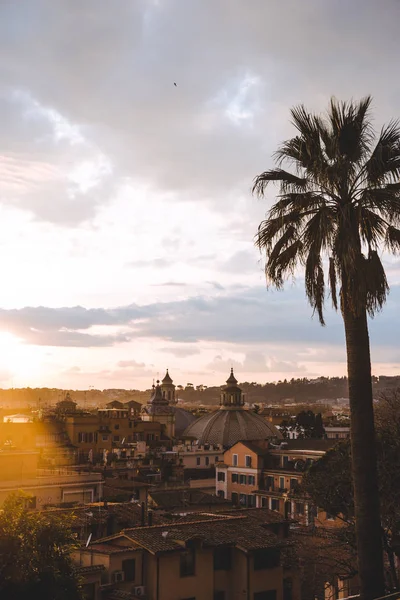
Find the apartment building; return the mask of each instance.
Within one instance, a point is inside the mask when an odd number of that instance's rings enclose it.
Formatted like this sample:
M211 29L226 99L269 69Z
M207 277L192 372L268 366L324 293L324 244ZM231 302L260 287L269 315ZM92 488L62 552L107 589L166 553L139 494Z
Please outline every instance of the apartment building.
M264 459L268 452L268 441L260 440L256 442L241 441L235 444L223 454L223 462L216 464L216 491L218 496L229 499L235 504L249 507L256 506L256 499L255 492L259 489L259 485L262 471L265 463Z
M179 444L172 447L172 451L166 452L164 456L172 458L181 464L186 469L203 469L208 467L212 467L223 458L224 451L222 445L213 445L211 444L199 445L195 443L187 443L185 444Z
M277 446L264 441L244 442L239 442L224 453L223 463L216 464L216 494L231 499L234 503L244 506L264 507L278 512L283 516L294 518L304 524L308 524L315 516L315 511L306 498L299 497L296 492L301 482L302 474L309 465L323 456L327 450L335 444L337 440L325 440L304 439L286 441ZM334 524L335 520L321 511L318 515L319 521L329 524Z
M70 414L65 417L65 429L70 441L76 449L78 462L86 462L90 460L94 462L102 462L106 453L112 452L122 444L127 444L139 441L144 441L148 443L157 442L162 439L162 425L157 422L145 422L135 416L131 417L130 408L106 408L99 410L95 413L80 413Z
M84 473L68 468L61 468L44 469L38 467L39 454L35 452L27 452L7 451L0 454L0 507L10 494L15 493L22 490L31 496L30 507L39 509L47 505L53 505L57 506L66 503L81 503L98 501L103 496L103 476L99 473Z
M177 523L124 530L119 534L98 540L76 554L75 559L81 567L103 566L102 589L117 598L116 591L123 592L133 598L144 597L150 600L220 600L299 600L300 596L298 573L290 551L291 543L288 537L288 528L279 516L266 509L254 509L233 514L217 515L203 514L191 515L190 519ZM97 600L94 595L90 600Z

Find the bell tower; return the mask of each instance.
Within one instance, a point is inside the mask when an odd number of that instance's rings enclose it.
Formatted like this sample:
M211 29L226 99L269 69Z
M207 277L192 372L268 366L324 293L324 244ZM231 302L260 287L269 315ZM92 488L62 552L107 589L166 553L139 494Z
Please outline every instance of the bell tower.
M169 404L176 404L175 393L175 386L171 378L167 369L164 377L161 383L161 388L162 394L164 399L168 401Z

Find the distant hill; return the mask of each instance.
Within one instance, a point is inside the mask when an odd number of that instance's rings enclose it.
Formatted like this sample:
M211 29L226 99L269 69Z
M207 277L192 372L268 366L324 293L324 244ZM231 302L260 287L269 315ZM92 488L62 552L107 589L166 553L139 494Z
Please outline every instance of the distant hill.
M348 397L348 386L346 377L322 377L315 379L300 378L263 384L253 382L244 382L239 384L245 394L247 402L251 404L265 403L270 404L282 404L292 402L305 404L334 400ZM84 391L78 390L64 390L53 388L19 388L17 389L0 389L0 406L5 407L29 406L36 408L55 405L59 401L63 399L68 391L73 400L83 407L103 406L108 402L115 399L126 401L132 399L144 404L151 394L151 390L143 391L139 390L111 389L100 390L92 389ZM194 405L201 404L208 406L219 404L221 387L206 387L201 385L196 388L190 386L185 388L178 386L176 392L177 398ZM382 390L400 387L400 376L382 376L373 378L374 395L377 396Z

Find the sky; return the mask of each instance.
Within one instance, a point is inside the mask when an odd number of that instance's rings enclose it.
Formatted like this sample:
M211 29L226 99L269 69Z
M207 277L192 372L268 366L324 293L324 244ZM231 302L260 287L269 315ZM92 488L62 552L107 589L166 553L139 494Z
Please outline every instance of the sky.
M376 129L400 113L400 79L398 75L400 3L396 0L301 0L56 0L0 0L0 387L120 388L146 389L168 367L176 384L222 385L233 365L239 381L275 381L283 378L346 374L343 328L340 317L327 308L327 326L322 329L306 301L301 276L279 293L266 289L262 257L254 246L255 233L274 197L261 201L250 195L254 176L273 165L272 155L279 143L292 135L289 108L303 102L309 109L324 112L330 97L355 100L372 93ZM399 321L400 299L400 258L383 257L392 289L385 309L370 326L374 375L400 375Z

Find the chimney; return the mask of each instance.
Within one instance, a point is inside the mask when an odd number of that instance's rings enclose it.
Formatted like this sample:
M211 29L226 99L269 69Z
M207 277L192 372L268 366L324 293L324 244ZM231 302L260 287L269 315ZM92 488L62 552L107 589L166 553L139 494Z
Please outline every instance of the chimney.
M143 501L141 504L141 526L145 526L145 504Z

